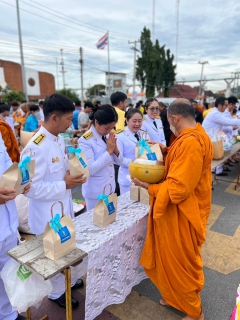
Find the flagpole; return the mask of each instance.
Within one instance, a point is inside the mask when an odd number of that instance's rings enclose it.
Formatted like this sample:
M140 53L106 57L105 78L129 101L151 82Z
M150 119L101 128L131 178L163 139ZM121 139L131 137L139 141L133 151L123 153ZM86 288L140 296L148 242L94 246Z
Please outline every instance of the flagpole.
M108 35L108 91L109 99L111 94L110 83L110 47L109 49L110 45L109 36L109 31L107 31Z

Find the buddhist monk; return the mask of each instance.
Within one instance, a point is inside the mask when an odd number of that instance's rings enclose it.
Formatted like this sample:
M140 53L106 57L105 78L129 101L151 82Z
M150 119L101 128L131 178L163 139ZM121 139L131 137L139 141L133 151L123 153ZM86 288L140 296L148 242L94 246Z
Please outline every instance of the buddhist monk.
M9 116L10 108L7 104L4 104L0 105L0 133L4 142L8 154L12 161L13 162L19 162L20 156L20 152L16 138L12 129L8 123L6 122L6 118Z
M151 185L133 178L135 184L148 190L150 197L150 210L148 224L148 230L145 243L140 262L144 267L146 273L159 290L163 298L159 303L163 305L169 305L185 313L183 320L204 320L200 296L204 283L203 264L201 254L201 249L206 237L206 225L210 213L211 199L211 164L213 153L211 141L200 124L196 124L194 110L189 101L185 99L177 99L169 106L167 115L171 130L177 137L170 147L160 146L165 159L165 165L166 173L163 182Z

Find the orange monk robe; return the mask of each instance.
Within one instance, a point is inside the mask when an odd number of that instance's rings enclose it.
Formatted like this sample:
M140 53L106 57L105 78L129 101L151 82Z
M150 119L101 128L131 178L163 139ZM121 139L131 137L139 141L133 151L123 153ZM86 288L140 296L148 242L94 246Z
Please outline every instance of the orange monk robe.
M0 132L8 153L9 157L11 158L12 162L19 162L20 158L20 153L17 141L12 129L5 121L1 120L0 121Z
M199 294L203 287L204 283L203 264L200 252L201 248L206 236L206 225L210 213L211 199L211 178L212 144L201 125L197 124L195 128L183 130L168 150L168 154L165 161L166 173L166 178L162 183L151 185L148 190L151 204L150 209L147 235L140 262L145 268L145 272L152 281L158 288L166 302L175 308L194 318L198 318L201 313L201 302Z

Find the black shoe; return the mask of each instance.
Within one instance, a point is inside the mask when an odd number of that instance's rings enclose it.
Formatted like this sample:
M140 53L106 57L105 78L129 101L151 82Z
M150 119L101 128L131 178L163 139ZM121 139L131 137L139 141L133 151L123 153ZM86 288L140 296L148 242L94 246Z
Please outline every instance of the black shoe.
M16 319L17 320L27 320L27 318L23 316L19 315L18 316Z
M221 172L223 173L216 174L216 176L227 176L229 175L225 172Z
M228 162L224 164L228 166L232 166L234 165Z
M48 299L58 304L59 306L59 307L67 309L66 308L66 297L65 293L62 295L57 299L50 299L50 298ZM79 302L77 300L72 297L72 309L76 309L79 305Z
M74 286L72 286L72 289L78 289L83 287L84 285L84 283L82 279L78 279Z
M224 172L231 172L231 170L230 169L226 167L226 168L223 169Z

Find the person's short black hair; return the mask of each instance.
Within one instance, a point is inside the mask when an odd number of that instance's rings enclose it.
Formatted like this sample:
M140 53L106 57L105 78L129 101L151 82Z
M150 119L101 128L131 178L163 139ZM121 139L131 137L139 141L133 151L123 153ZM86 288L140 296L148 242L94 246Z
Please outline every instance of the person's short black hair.
M229 100L225 97L221 96L222 97L218 97L215 101L215 107L217 108L219 104L223 106L224 105L226 100Z
M155 101L159 104L158 100L155 98L150 98L146 100L145 105L144 105L147 110L148 108L151 104L151 103Z
M128 107L131 106L133 107L133 105L134 104L130 103L129 102Z
M39 102L39 106L42 105L44 105L44 100L40 100Z
M40 108L38 105L31 105L29 109L30 111L31 112L32 111L34 112L41 109Z
M92 113L89 117L89 119L93 121L93 124L95 124L95 120L97 120L100 126L101 125L105 125L113 122L117 122L118 120L118 115L115 109L115 108L108 104L104 105L103 105L100 107L95 106Z
M129 121L132 117L133 115L137 113L141 115L142 119L143 117L142 113L139 109L135 108L131 108L133 109L129 109L126 113L125 117L127 121L128 120Z
M6 111L10 111L10 106L9 106L5 103L4 103L0 105L0 114Z
M186 99L182 98L181 98L173 101L168 108L168 114L173 115L179 115L183 117L184 118L191 118L195 120L195 114L194 109L190 101Z
M101 106L101 102L102 101L98 100L97 99L96 104L100 104Z
M16 106L19 107L19 103L16 101L12 101L11 104L11 106L15 106L14 107Z
M22 103L23 105L23 103L27 103L28 101L27 100L23 100Z
M75 102L75 106L77 107L81 106L81 102L82 101L78 100L76 101Z
M195 103L197 104L199 103L195 100L192 100L191 103Z
M227 99L229 104L235 104L239 101L238 100L235 96L229 96L231 97L227 97L229 98Z
M75 108L73 104L66 96L59 94L52 94L52 95L48 97L45 99L43 107L44 121L48 121L51 116L51 115L55 114L59 116L60 117L64 114L72 112L76 109Z
M113 106L118 106L120 102L124 102L127 98L127 95L125 93L118 91L114 93L113 93L110 98L112 105Z
M90 107L92 110L94 108L94 104L93 106L92 102L88 101L87 100L84 104L84 109L88 107Z
M167 107L163 102L159 102L159 106L162 107L166 108Z

